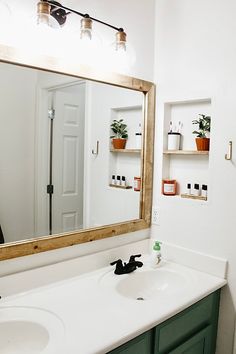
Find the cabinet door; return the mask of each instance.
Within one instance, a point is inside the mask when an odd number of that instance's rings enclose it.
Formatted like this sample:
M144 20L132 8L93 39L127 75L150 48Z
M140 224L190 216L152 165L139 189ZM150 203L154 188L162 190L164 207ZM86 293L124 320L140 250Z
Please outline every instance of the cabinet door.
M168 353L171 354L210 354L211 340L211 326L208 326L208 327L201 331L179 346L170 352Z
M112 354L151 354L153 353L152 342L152 337L153 331L151 330L147 332L146 332L121 346L109 353Z
M218 314L219 298L220 293L221 292L217 291L195 304L156 327L155 330L155 354L163 354L170 353L173 348L176 348L183 343L194 336L197 333L211 325L212 326L212 330L211 353L214 353L215 349L215 343L217 327Z

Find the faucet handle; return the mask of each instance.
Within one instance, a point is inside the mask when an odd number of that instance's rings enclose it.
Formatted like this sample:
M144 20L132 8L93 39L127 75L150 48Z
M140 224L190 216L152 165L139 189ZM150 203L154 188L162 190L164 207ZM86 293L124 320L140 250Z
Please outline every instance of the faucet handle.
M119 259L110 263L111 266L116 265L116 267L114 273L117 274L124 274L124 268L123 263L121 259Z
M129 260L129 264L131 262L135 262L136 261L135 258L141 257L141 254L137 254L139 255L131 255Z
M122 263L122 260L120 259L117 260L110 263L111 267L112 266L116 264Z

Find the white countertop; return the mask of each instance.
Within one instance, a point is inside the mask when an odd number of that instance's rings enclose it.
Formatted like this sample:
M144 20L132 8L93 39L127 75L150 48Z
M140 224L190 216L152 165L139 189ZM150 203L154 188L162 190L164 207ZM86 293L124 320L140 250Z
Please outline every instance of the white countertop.
M121 278L130 277L134 273L123 275L113 275L113 268L109 266L92 272L66 279L25 292L2 298L0 309L7 307L31 307L46 310L53 313L60 318L64 325L65 337L61 336L60 348L48 354L99 354L106 353L162 322L208 295L226 284L226 280L174 263L163 261L159 269L177 272L187 279L184 289L176 293L164 293L144 301L140 301L122 296L115 290L116 284ZM146 255L143 259L144 267L136 270L135 272L142 272L149 269ZM110 277L111 282L103 281L104 277ZM181 290L181 283L178 288Z

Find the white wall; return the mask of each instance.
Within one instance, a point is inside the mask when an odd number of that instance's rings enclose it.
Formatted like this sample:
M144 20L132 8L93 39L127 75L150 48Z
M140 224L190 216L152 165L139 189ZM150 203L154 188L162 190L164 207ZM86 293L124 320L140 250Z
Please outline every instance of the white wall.
M35 120L35 103L37 72L30 70L4 64L0 64L0 127L0 168L1 174L0 203L0 223L2 226L5 242L16 241L34 235L34 146L35 138L34 134ZM24 85L24 89L22 91L22 85Z
M88 208L89 219L88 226L90 227L110 224L139 218L139 207L140 193L136 192L132 189L125 190L109 187L109 183L111 183L111 174L125 175L127 179L127 183L133 187L133 176L140 176L141 160L141 155L114 154L110 152L111 143L110 134L111 136L110 124L113 119L119 119L123 118L127 126L129 136L126 147L135 148L134 130L138 130L137 118L142 123L142 109L137 112L131 110L132 107L142 107L143 95L142 93L102 84L98 83L89 83L89 104L86 104L89 110L90 130L89 128L91 138L89 152L89 190L90 200ZM96 141L99 141L99 152L98 156L91 155L91 150L96 148ZM128 118L128 109L130 109L131 112Z
M236 191L234 187L236 178L235 162L236 164L235 147L233 151L234 157L232 162L225 161L224 156L227 151L228 141L232 139L234 145L236 141L236 105L235 101L236 83L236 43L235 39L236 31L235 15L236 11L236 4L234 0L223 1L219 0L157 0L156 3L155 80L158 84L156 141L155 150L155 164L154 203L159 209L159 226L153 226L152 233L153 237L208 254L222 257L229 260L229 268L228 273L229 287L223 291L222 296L217 353L222 354L231 354L233 350L233 340L236 298L236 264L235 257L236 241L235 234L236 230L235 215ZM164 102L192 99L197 98L212 98L211 114L212 118L211 148L209 166L209 202L204 206L200 204L187 203L181 199L164 203L160 195L160 188L162 168L162 157ZM189 117L190 121L196 117Z

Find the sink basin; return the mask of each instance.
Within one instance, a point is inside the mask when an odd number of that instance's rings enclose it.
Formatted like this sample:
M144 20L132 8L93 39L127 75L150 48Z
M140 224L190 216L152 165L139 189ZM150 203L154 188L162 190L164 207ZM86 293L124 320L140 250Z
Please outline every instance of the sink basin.
M63 345L64 329L63 323L61 321L57 316L50 312L42 309L26 307L2 307L0 310L0 354L53 354L59 352L59 348Z
M143 268L139 269L132 273L128 274L120 275L115 275L112 271L106 274L100 278L100 282L103 287L109 288L119 294L127 298L139 300L149 300L157 297L158 296L179 295L179 293L183 292L189 284L190 280L188 276L177 271L160 267L155 269L148 268L144 269Z

